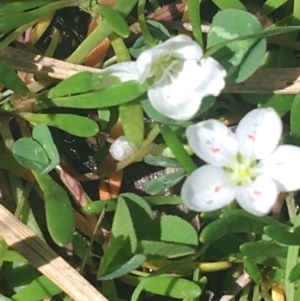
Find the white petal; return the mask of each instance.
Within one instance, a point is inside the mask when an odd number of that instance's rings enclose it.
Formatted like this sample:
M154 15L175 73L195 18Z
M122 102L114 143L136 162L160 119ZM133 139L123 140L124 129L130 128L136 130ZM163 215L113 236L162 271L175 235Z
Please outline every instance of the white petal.
M222 90L225 86L225 81L226 73L225 69L214 59L209 57L200 61L201 67L201 73L196 75L199 80L199 85L197 89L201 95L202 98L209 95L218 96Z
M196 90L199 84L199 80L195 77L189 75L194 74L201 73L201 69L196 61L178 61L176 68L176 74L171 77L166 75L158 82L153 84L151 88L148 91L148 96L149 100L155 109L162 114L170 118L177 120L187 120L191 118L196 114L200 107L202 100L200 93Z
M259 166L263 174L266 175L275 180L279 191L292 191L300 189L300 148L295 146L289 145L280 145L271 155L264 159L259 162Z
M200 212L205 211L211 211L219 209L223 207L232 202L235 196L235 186L232 186L229 179L228 174L221 168L209 165L204 165L192 173L185 181L181 190L181 196L185 204L189 209Z
M262 108L260 109L255 109L246 114L240 122L236 130L236 137L239 144L241 154L252 154L255 159L261 159L267 156L273 152L277 146L280 138L282 134L282 123L280 118L273 108Z
M169 39L165 42L157 46L162 48L163 47L167 49L168 49L169 54L171 52L173 57L186 60L195 60L199 61L203 54L203 53L202 49L198 43L196 42L190 37L186 35L181 34Z
M255 215L260 216L264 215L270 212L276 201L278 192L276 185L273 180L267 177L261 176L256 179L251 186L245 187L238 187L236 193L236 199L240 206L245 210Z
M141 53L137 59L137 72L139 77L139 81L142 83L148 78L152 76L152 65L160 58L165 56L169 59L176 58L174 59L193 60L199 60L203 53L202 49L199 44L192 40L189 36L185 35L178 35L150 49L148 49Z
M134 150L133 149L126 138L124 137L126 136L120 136L113 142L109 150L109 151L111 155L115 160L119 161L123 160L132 153L133 153Z
M116 64L108 67L102 70L101 69L100 75L102 76L102 80L99 87L96 88L100 89L119 83L131 80L138 80L138 76L136 70L136 62L124 62L122 63Z
M230 166L236 162L237 153L238 149L238 145L234 135L230 130L230 129L220 122L216 120L210 119L188 127L186 133L188 143L191 147L197 156L203 160L215 166Z

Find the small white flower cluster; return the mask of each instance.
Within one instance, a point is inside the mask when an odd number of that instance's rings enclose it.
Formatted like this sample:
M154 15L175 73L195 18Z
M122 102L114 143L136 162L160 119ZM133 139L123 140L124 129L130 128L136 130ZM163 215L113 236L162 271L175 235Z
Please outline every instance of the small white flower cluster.
M183 185L181 192L181 197L188 208L197 211L212 211L223 207L236 200L241 207L251 213L258 216L266 214L271 210L275 203L279 192L293 191L300 189L300 148L295 146L278 144L282 134L282 125L280 117L271 107L264 109L256 109L248 113L240 122L234 135L224 124L216 120L208 120L189 126L186 131L188 142L195 154L208 163L194 171L187 179ZM189 37L184 35L179 35L159 45L142 53L135 62L123 63L108 68L104 71L114 75L120 72L125 74L123 78L139 80L142 84L147 78L153 78L153 85L148 91L148 99L156 110L167 117L177 120L189 120L197 113L204 97L210 95L217 96L225 86L225 80L226 72L218 62L211 58L201 59L203 53L201 47ZM124 154L129 155L130 147L127 141L121 138L121 149L125 144ZM120 147L113 144L110 152L114 156L114 150L119 153ZM119 159L124 157L115 156Z

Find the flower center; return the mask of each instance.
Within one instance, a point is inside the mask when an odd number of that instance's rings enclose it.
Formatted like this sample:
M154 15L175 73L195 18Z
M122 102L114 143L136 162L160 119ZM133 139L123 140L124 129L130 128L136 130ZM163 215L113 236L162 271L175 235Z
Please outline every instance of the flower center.
M169 54L168 55L162 56L152 63L151 69L151 73L152 73L156 83L157 84L161 81L168 80L172 80L172 78L176 76L179 73L180 69L178 65L179 61L180 60L171 56L173 55Z
M261 173L257 166L258 162L255 160L245 160L245 157L244 159L239 155L236 162L231 166L228 168L226 168L226 171L230 173L233 183L238 186L246 186L248 185L261 174Z
M239 167L238 171L238 175L242 178L248 177L250 174L250 168L247 166L241 164Z

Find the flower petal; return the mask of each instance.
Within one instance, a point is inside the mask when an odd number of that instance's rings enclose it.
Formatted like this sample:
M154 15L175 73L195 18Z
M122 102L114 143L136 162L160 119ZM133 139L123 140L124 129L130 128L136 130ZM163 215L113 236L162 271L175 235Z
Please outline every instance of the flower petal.
M279 191L292 191L300 189L300 148L295 146L289 145L280 145L271 155L264 159L260 161L258 166L261 168L261 172L266 175L275 180Z
M237 152L238 150L238 145L234 135L230 129L220 122L216 120L210 119L188 127L186 133L188 143L191 147L197 156L203 160L215 166L230 166L236 163Z
M209 165L204 165L192 173L185 181L181 190L181 196L186 206L190 209L196 211L211 211L219 209L225 206L230 203L234 199L235 195L235 187L230 184L230 181L227 173L221 168Z
M134 151L125 136L120 136L114 141L110 147L109 151L111 155L115 160L119 161L123 160L128 156Z
M255 109L246 114L239 124L236 130L236 137L239 144L241 154L244 155L244 154L248 155L252 154L254 158L252 159L260 159L264 158L273 152L277 146L282 133L282 123L280 118L273 108L261 108L259 109Z
M100 89L119 83L131 80L138 80L138 76L136 72L136 62L122 62L124 63L119 63L115 65L110 66L102 70L101 69L100 75L102 76L102 80L99 87L96 88Z
M199 85L199 80L194 76L189 76L192 74L200 74L202 71L200 65L195 61L179 61L176 68L177 72L171 77L167 75L161 78L159 82L153 84L151 88L148 91L148 96L149 100L155 109L160 113L170 118L177 120L187 120L193 117L197 112L202 102L201 93L196 89Z
M174 37L173 37L162 43L150 49L148 49L141 53L137 59L137 72L141 83L145 81L148 78L152 76L152 65L160 58L164 56L170 59L174 58L182 60L194 60L199 61L203 53L202 49L199 44L192 40L189 36L185 35L179 35Z
M276 185L273 180L267 177L261 176L255 180L251 186L245 187L242 186L237 188L236 193L236 199L240 206L245 210L255 215L260 216L264 215L270 212L276 201L278 193Z
M202 98L203 98L209 95L218 96L222 90L225 86L225 81L226 73L225 69L214 59L209 57L200 61L201 69L201 73L194 75L199 79L199 84L197 88Z

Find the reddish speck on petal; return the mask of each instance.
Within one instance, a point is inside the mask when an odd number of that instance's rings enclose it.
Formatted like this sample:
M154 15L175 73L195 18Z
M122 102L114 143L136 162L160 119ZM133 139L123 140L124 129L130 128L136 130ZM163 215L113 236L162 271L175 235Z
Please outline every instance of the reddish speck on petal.
M251 134L248 134L248 138L254 141L255 141L255 136Z
M253 192L253 193L258 196L261 195L261 192L256 190Z
M220 148L216 148L218 147L212 149L213 154L214 153L218 153L220 150Z
M218 184L216 187L215 185L214 192L214 193L218 193L220 190L221 188Z

